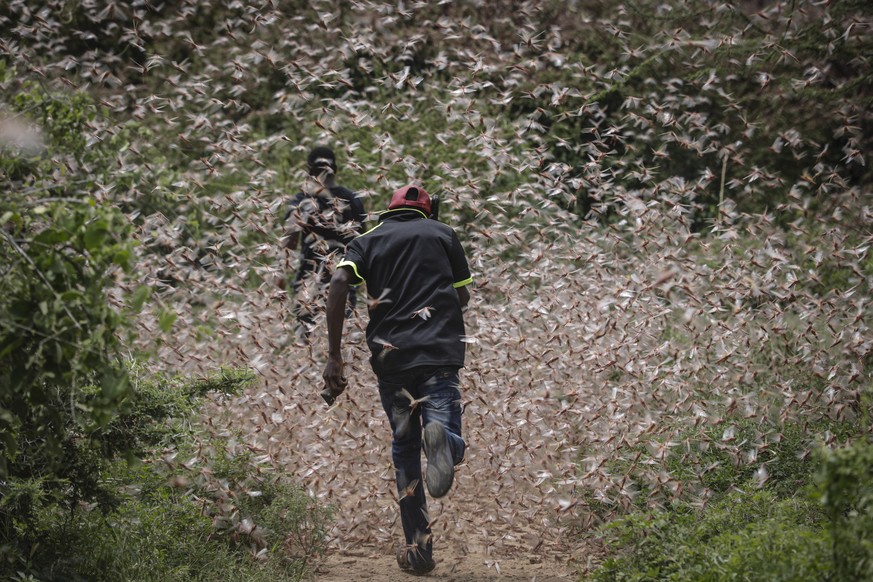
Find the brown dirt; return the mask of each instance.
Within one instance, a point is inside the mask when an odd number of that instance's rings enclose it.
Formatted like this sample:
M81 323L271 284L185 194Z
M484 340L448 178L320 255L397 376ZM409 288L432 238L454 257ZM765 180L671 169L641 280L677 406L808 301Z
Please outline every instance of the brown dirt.
M479 554L440 556L436 569L428 574L426 579L450 582L484 582L500 580L513 581L560 581L577 580L578 576L570 565L534 555L501 558ZM353 556L336 554L330 555L318 569L313 579L318 582L346 582L352 580L364 580L378 582L392 582L400 580L416 580L424 578L406 574L400 571L393 557L388 555L392 548L387 548L383 555L371 554Z

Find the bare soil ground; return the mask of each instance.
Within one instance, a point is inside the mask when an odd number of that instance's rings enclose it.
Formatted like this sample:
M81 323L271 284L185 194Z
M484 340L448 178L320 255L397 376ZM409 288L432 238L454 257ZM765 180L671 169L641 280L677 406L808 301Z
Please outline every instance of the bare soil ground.
M508 556L503 558L476 554L444 555L439 561L435 570L427 575L427 579L451 582L485 582L501 580L512 581L562 581L579 579L573 568L567 564L550 559L533 556ZM422 578L403 573L399 570L393 557L387 555L392 548L387 548L382 554L352 555L331 554L317 570L313 579L319 582L346 582L352 580L363 580L379 582L393 582L399 580L414 580Z
M591 551L581 546L578 531L590 526L590 517L575 496L578 474L574 420L560 412L567 404L548 396L548 388L523 375L507 375L507 369L494 366L495 355L475 345L469 351L469 364L461 376L467 458L458 468L453 489L441 500L428 499L437 565L430 579L460 581L515 580L575 580L581 567L590 566ZM359 323L348 330L345 348L349 390L329 409L319 397L325 348L323 338L315 338L311 347L288 343L275 352L271 365L261 367L262 381L242 397L215 406L230 430L244 432L244 445L273 465L285 468L313 495L336 509L327 549L313 576L319 582L359 580L401 580L414 578L400 571L393 554L402 537L390 450L390 429L378 397ZM261 311L260 325L273 327L274 337L291 332L286 313ZM224 349L236 350L233 340L225 342Z

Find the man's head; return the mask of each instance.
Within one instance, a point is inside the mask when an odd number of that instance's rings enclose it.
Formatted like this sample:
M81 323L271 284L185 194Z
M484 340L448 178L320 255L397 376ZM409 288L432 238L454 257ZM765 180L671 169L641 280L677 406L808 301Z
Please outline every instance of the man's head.
M389 209L408 208L414 208L423 211L428 217L431 213L431 202L430 197L426 191L421 187L410 184L399 189L394 192L391 201L389 205Z
M320 177L326 173L334 175L337 170L336 159L333 151L329 147L320 146L313 149L308 156L308 171L310 176L315 177Z

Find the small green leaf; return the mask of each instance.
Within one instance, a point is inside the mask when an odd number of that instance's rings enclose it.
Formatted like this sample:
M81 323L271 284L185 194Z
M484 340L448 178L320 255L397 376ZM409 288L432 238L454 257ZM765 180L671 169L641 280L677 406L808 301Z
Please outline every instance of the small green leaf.
M131 254L127 249L121 249L114 253L113 258L113 263L125 269L129 268L130 264Z
M83 294L79 291L75 290L67 290L60 294L60 299L64 302L62 303L68 304L79 301L83 298Z
M98 221L88 226L83 238L86 249L90 251L97 249L101 247L109 232L107 225L104 221Z
M70 236L68 232L58 229L49 229L37 235L33 239L35 243L43 244L48 246L52 246L69 240Z
M159 326L164 333L168 333L177 319L177 315L173 311L169 310L164 310L161 314L159 318Z
M101 383L101 392L104 397L111 401L118 399L127 392L129 385L129 379L126 373L119 371L105 373Z
M129 302L130 308L133 312L139 312L144 304L151 295L152 289L150 286L145 285L141 285L134 292L131 297Z

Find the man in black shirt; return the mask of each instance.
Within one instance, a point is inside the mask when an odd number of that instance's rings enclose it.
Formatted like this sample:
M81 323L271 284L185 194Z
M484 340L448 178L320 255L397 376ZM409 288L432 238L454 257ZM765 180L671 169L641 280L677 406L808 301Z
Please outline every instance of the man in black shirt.
M347 244L362 231L366 217L362 202L352 191L336 184L335 177L337 166L333 150L320 146L313 149L308 156L308 167L309 179L301 192L297 193L290 202L284 221L287 228L284 239L285 246L293 250L300 246L299 265L292 284L293 291L298 295L306 277L315 277L326 287L331 275L324 263L328 255L333 252L343 252ZM295 312L303 338L307 338L314 319L313 306L303 304L298 296ZM353 288L349 293L349 308L353 311L357 296Z
M458 370L464 365L466 340L463 313L471 297L467 287L473 281L462 246L452 228L430 218L431 200L423 188L409 185L394 192L388 211L381 214L378 225L352 241L331 279L327 305L329 355L323 374L325 382L324 398L330 403L346 389L341 350L344 298L349 287L366 283L370 318L366 335L371 354L371 365L377 377L381 401L393 433L392 454L406 546L397 551L398 564L404 570L422 574L435 568L425 494L421 482L421 452L423 448L428 460L425 483L432 498L446 496L454 480L454 466L462 461L466 445L461 435L461 408Z

